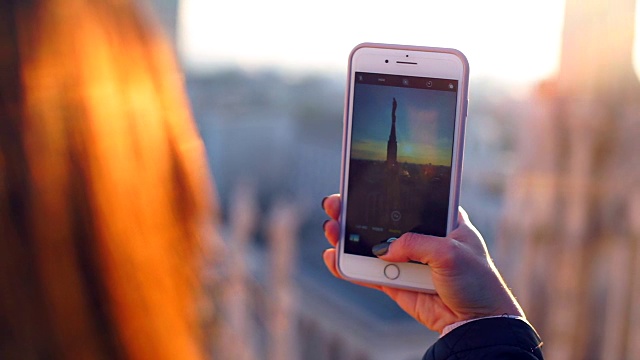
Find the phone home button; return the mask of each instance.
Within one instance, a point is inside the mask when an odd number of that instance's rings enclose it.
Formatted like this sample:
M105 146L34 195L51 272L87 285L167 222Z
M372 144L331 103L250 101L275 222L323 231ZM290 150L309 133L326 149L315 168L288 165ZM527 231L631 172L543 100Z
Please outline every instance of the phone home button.
M391 280L394 280L398 278L400 274L400 271L397 265L393 264L388 264L384 269L384 276Z

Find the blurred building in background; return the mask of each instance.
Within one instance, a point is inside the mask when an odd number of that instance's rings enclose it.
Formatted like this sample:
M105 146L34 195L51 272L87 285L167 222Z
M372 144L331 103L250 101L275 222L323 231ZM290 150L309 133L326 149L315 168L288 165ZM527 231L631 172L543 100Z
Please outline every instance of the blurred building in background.
M517 169L509 183L505 221L500 243L501 259L508 283L513 285L525 310L545 341L545 354L551 359L640 359L640 212L640 83L632 65L632 56L635 20L635 0L567 0L560 69L558 75L542 83L534 100L535 108L518 132Z

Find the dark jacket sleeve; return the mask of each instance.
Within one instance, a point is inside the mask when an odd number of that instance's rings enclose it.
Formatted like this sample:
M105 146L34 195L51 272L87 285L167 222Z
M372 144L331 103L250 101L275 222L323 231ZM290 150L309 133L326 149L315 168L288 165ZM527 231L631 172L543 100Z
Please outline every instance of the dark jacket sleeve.
M515 360L543 360L543 355L541 349L542 343L537 333L529 324L521 320L502 317L477 320L467 323L453 330L441 338L427 350L422 360L454 360L504 359Z

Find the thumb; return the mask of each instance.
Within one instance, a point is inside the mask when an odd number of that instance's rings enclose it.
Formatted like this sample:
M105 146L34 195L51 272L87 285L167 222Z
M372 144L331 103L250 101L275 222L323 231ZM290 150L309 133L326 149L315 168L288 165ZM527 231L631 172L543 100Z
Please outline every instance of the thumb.
M452 255L457 253L457 249L460 245L458 242L452 239L420 234L414 233L406 233L392 243L384 243L376 245L373 249L374 254L383 260L391 262L402 262L415 261L429 265L433 268L438 268L451 266L453 259Z

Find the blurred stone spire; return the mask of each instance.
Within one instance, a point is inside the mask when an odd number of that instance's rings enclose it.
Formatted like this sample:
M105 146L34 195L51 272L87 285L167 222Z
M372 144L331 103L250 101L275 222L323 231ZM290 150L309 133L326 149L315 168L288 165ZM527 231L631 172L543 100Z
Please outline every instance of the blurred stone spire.
M591 0L566 0L566 5L560 67L557 80L558 92L561 96L568 97L594 98L621 103L638 100L640 88L633 66L633 44L635 29L636 0L617 0L613 1Z
M640 359L640 277L640 126L640 84L633 68L632 55L635 20L635 0L566 0L565 19L560 67L557 75L541 84L529 115L523 119L517 142L518 167L508 184L503 228L499 239L499 262L504 261L505 276L509 279L529 318L539 331L545 343L544 352L551 359L563 360L578 359Z

